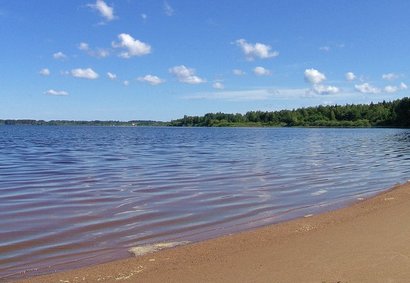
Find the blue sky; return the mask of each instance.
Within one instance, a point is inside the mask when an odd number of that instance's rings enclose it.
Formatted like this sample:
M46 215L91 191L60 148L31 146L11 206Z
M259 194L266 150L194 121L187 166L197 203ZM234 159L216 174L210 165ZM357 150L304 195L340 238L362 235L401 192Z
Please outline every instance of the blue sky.
M119 120L146 119L166 121L188 115L202 115L209 112L244 113L250 110L277 110L325 104L365 103L398 99L409 95L410 77L409 53L410 49L410 1L391 0L387 1L257 0L252 1L180 0L16 0L12 1L0 0L0 32L2 40L0 47L0 118L31 119Z

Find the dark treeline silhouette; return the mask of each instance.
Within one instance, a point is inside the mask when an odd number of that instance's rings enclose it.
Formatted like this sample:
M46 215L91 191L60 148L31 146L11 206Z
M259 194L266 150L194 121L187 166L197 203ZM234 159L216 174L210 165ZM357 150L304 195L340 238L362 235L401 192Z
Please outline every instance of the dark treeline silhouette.
M84 126L180 126L191 127L242 126L307 127L397 127L410 128L410 98L404 98L396 101L365 104L350 105L338 106L340 105L309 107L290 110L272 111L250 111L245 114L209 113L203 116L188 116L169 122L147 121L134 120L125 122L121 121L79 121L57 120L48 121L40 120L23 119L13 120L0 120L0 125L42 125L73 126L77 125Z
M410 98L404 98L396 101L365 104L350 105L338 106L340 105L310 107L291 110L272 111L250 111L245 114L241 114L209 113L203 116L184 116L183 118L171 121L170 125L175 126L202 127L225 126L259 126L310 127L410 127Z

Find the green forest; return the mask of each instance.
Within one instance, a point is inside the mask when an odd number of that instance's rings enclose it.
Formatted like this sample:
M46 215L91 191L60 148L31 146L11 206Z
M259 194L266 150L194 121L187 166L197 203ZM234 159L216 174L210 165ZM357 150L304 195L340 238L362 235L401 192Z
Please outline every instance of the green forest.
M293 109L294 110L268 111L250 111L245 114L241 114L209 113L203 116L187 116L170 122L171 126L200 127L258 126L267 127L271 126L276 127L410 127L410 98L404 98L402 99L393 101L367 104L322 106Z
M301 108L291 110L269 111L250 111L244 114L209 113L202 116L185 116L181 119L173 120L169 122L149 121L134 120L130 121L78 121L56 120L49 121L25 119L13 120L0 120L0 125L41 125L72 126L76 125L85 126L168 126L191 127L395 127L410 128L410 98L405 98L389 102L384 101L379 103L324 106Z

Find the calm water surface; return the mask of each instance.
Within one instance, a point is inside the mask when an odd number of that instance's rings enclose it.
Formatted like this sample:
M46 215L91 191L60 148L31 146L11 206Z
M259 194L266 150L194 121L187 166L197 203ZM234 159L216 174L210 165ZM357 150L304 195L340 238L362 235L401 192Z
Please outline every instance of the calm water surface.
M97 263L129 256L127 250L131 247L167 241L196 241L336 208L362 197L367 197L410 178L410 131L397 129L302 129L270 128L149 128L73 127L42 127L4 126L0 129L0 278L8 279Z

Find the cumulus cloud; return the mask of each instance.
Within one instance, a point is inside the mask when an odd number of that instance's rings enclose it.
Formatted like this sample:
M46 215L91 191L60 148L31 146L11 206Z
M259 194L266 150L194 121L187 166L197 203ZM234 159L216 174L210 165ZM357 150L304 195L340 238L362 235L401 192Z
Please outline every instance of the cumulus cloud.
M44 68L40 70L39 73L40 75L45 76L49 76L51 73L49 69L48 68Z
M63 52L59 51L60 52L57 52L53 54L53 58L57 60L62 60L67 58L67 54L66 56Z
M233 69L232 71L234 75L238 76L242 76L246 74L245 73L243 70L239 69Z
M352 72L347 72L345 75L345 79L349 81L352 81L356 79L357 78L355 74Z
M124 86L129 86L130 82L128 80L124 80L123 83Z
M408 88L406 84L402 82L401 82L399 86L388 85L384 87L384 91L387 93L395 93L401 90L406 90Z
M116 80L117 79L117 75L113 73L109 72L107 72L107 77L111 80Z
M311 68L312 69L307 69L304 71L304 75L305 81L306 81L313 84L319 84L325 80L326 80L326 76L322 73L315 69Z
M95 4L89 4L88 6L95 10L99 12L101 16L105 18L107 21L111 21L112 20L116 17L114 15L114 11L113 7L108 6L103 0L96 0Z
M306 69L304 72L304 77L305 81L312 84L312 89L308 92L313 93L311 92L321 95L331 94L335 94L340 92L340 90L337 86L327 85L321 84L326 80L326 76L322 73L315 69L311 68L312 69Z
M221 82L214 82L212 86L213 88L221 90L224 89L224 84Z
M77 78L92 79L97 79L99 76L95 71L90 68L83 69L79 68L71 70L71 74L72 76Z
M254 74L260 76L269 76L271 74L270 70L267 69L263 67L259 66L253 69Z
M122 52L121 52L119 56L123 58L129 58L135 56L141 56L149 54L151 51L151 47L149 44L139 41L138 39L134 39L131 35L123 33L118 35L119 42L112 42L112 46L115 48L123 48L127 50Z
M329 85L320 85L315 84L312 88L314 92L321 95L330 94L335 94L339 92L340 91L338 87Z
M368 83L365 83L361 84L356 84L355 87L356 90L361 93L368 94L376 94L381 92L382 91L378 88L373 86Z
M189 68L183 65L179 65L181 66L175 66L169 69L169 72L175 76L181 82L189 84L198 84L206 82L206 80L197 76L195 70L196 69Z
M383 74L382 77L382 79L390 81L394 80L400 77L398 76L400 75L398 75L394 73L386 73L388 74Z
M143 77L138 77L137 80L141 82L149 83L151 85L158 85L165 82L157 76L148 74Z
M51 90L47 90L47 91L43 93L47 95L60 96L65 96L69 95L69 93L65 91L59 90L49 89Z
M168 16L173 16L175 12L171 5L166 1L164 1L163 4L163 9L164 13Z
M235 41L236 45L240 47L247 58L248 60L252 60L256 58L265 59L275 57L279 55L279 51L271 51L272 47L261 43L257 43L253 44L249 43L244 39L240 39Z
M384 87L384 91L388 93L394 93L398 91L399 89L399 87L390 85Z

